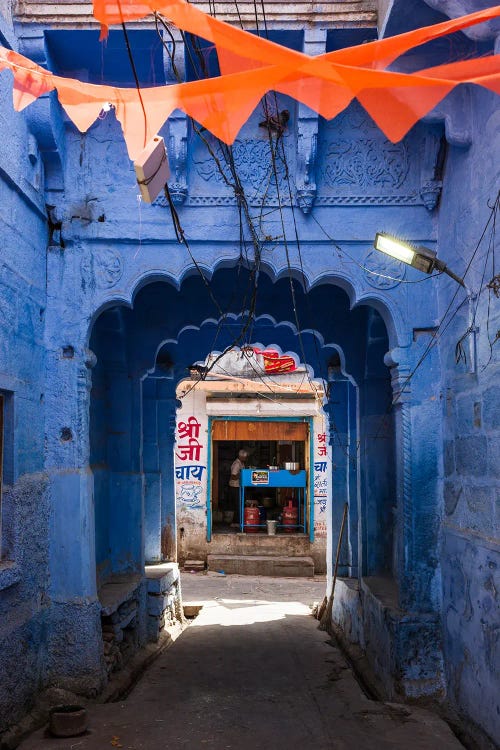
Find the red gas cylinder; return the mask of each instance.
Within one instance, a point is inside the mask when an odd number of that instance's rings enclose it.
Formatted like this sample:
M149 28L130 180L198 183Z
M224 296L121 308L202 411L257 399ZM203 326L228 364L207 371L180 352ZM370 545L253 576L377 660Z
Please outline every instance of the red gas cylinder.
M292 501L290 499L287 506L283 508L282 516L282 520L284 527L284 531L290 533L296 530L298 522L298 508L293 506Z
M260 515L258 507L244 507L244 531L248 533L255 533L259 531ZM254 524L253 526L249 526L245 524Z

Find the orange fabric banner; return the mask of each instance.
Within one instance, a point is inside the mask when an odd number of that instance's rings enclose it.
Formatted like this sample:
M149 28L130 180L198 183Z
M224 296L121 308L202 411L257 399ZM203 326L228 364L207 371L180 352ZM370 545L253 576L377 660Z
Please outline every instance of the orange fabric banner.
M94 0L95 17L105 26L115 22L135 20L156 10L183 29L215 43L219 58L222 76L184 83L141 89L140 96L136 89L84 83L54 75L17 53L0 47L0 69L9 68L14 76L13 100L15 109L21 110L41 95L55 89L67 114L82 132L92 126L106 102L114 106L116 117L120 121L130 157L134 159L177 107L227 144L232 143L244 123L266 93L275 90L298 100L328 119L334 118L356 97L390 140L397 141L459 83L475 83L500 94L500 55L449 63L409 74L386 70L387 66L410 49L433 39L500 16L500 5L436 25L312 58L213 18L181 0L168 0L137 3L130 0Z

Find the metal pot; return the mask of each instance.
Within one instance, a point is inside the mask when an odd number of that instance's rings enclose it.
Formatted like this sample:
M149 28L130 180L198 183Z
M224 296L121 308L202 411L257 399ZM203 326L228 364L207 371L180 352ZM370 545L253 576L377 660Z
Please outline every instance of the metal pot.
M285 462L283 466L285 470L290 471L296 471L300 470L300 463L298 462Z

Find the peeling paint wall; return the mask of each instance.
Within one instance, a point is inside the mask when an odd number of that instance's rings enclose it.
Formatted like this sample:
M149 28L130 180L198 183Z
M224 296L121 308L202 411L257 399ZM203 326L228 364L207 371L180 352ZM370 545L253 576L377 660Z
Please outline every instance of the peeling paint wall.
M46 634L50 617L48 558L49 501L47 477L44 473L44 440L45 360L44 333L46 300L45 255L47 239L44 193L44 169L37 143L26 127L26 119L12 112L12 86L8 76L1 74L0 80L0 390L5 397L4 485L1 509L0 615L0 733L29 707L43 678L46 653ZM0 40L5 44L14 41L8 3L4 4L0 18Z

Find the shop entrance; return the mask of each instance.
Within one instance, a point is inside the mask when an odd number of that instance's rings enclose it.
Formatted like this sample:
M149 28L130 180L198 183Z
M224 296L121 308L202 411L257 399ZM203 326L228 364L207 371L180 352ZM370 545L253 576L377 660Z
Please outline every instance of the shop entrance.
M270 440L250 441L243 443L233 440L217 440L212 443L214 469L212 477L212 533L236 533L240 528L240 505L238 492L232 492L229 483L231 468L240 450L244 450L248 453L247 468L252 469L284 466L285 463L294 463L305 467L305 443L300 441ZM255 486L246 492L246 504L259 508L261 521L280 521L284 505L291 501L295 504L298 500L297 492L294 488Z
M212 533L217 534L239 533L242 523L239 487L229 485L233 470L238 473L238 483L241 484L239 474L240 468L268 471L275 477L278 470L293 466L295 471L309 469L308 447L309 443L309 425L307 421L238 420L238 418L213 420L211 425L212 439L212 482L211 487ZM266 532L266 521L276 521L278 528L282 525L284 507L298 508L300 502L304 518L307 494L293 487L272 486L274 482L268 482L261 485L256 484L245 488L244 507L258 508L261 527L255 531ZM246 457L242 463L238 457L244 453Z

